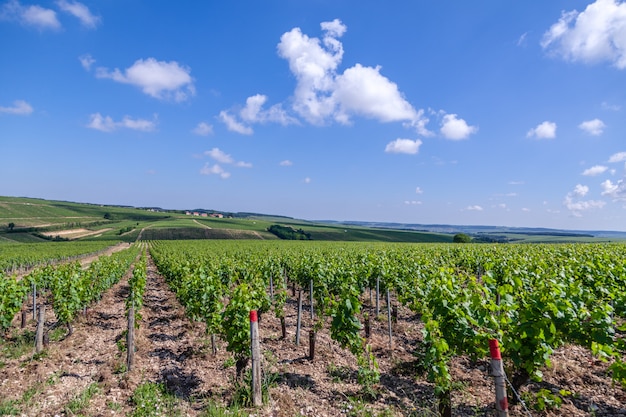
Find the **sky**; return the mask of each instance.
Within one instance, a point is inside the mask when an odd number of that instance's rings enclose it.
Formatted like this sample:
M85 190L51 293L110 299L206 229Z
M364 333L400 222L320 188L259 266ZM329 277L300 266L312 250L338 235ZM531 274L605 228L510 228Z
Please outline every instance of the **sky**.
M283 215L308 220L339 220L626 231L626 2L615 0L444 1L310 0L295 1L177 2L156 0L58 1L0 0L0 195L172 209L206 209Z

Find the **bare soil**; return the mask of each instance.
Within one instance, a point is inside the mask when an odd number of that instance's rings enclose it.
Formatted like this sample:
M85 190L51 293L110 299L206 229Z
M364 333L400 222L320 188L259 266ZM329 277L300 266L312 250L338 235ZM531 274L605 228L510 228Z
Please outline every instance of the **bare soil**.
M204 324L191 322L149 258L147 287L138 330L134 369L125 373L126 353L120 350L127 325L124 303L128 294L127 276L105 294L102 300L75 321L73 334L51 342L44 354L36 357L31 349L14 358L8 357L0 345L0 404L13 400L23 416L69 416L68 404L94 383L99 389L80 414L88 416L129 415L134 409L130 399L137 386L145 381L160 382L179 401L180 415L197 416L207 415L208 404L228 406L235 393L235 367L224 342L218 339L218 351L214 356ZM272 380L267 403L258 410L248 409L250 415L269 417L363 415L404 416L436 416L434 388L427 380L416 353L420 350L422 323L410 310L399 307L398 322L393 325L393 346L389 347L386 309L383 301L380 317L373 321L370 342L381 372L381 378L372 396L364 395L356 379L357 368L355 358L331 339L326 327L316 335L315 360L309 360L308 334L312 322L305 297L301 345L294 345L297 297L290 297L286 306L287 338L282 340L279 320L269 313L260 318L260 331L264 375ZM530 410L532 416L626 416L626 392L610 380L606 364L595 359L588 350L575 346L565 346L553 354L553 367L544 371L544 382L527 384L522 391L536 393L543 389L556 394L563 390L561 407L541 411ZM453 416L494 416L494 381L488 374L489 364L486 359L475 362L459 356L450 364L455 387L452 393ZM528 415L520 404L512 405L510 415L515 417ZM21 330L15 328L7 343L12 343ZM26 330L33 331L35 324L31 317ZM46 320L48 326L55 322L51 313ZM20 328L17 317L13 327Z

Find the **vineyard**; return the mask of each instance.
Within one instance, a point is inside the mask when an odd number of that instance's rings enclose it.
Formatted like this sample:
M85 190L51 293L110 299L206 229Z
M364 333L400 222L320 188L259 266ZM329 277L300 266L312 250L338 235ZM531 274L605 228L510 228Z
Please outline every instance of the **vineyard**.
M485 245L290 242L272 241L196 241L157 241L139 244L83 267L75 262L40 267L19 280L8 274L0 279L0 324L4 331L0 354L0 367L5 375L0 386L0 415L263 415L478 416L495 414L494 381L489 372L489 340L499 341L506 373L511 416L626 415L626 366L623 361L626 350L626 246L622 244ZM250 384L250 310L258 311L261 343L263 406L254 409Z

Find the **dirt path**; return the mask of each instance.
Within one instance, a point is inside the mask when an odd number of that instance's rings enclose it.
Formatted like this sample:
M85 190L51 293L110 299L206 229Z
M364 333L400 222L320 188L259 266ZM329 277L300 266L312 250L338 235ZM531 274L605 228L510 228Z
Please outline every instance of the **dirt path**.
M193 222L207 229L212 229L211 227L202 223L195 219L194 218Z

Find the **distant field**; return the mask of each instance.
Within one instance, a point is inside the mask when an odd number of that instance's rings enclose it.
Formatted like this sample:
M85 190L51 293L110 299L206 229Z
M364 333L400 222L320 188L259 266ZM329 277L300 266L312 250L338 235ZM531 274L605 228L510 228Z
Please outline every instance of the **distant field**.
M0 243L29 243L42 242L48 239L97 240L133 242L140 237L146 240L179 239L256 239L274 240L278 238L267 230L275 224L304 230L314 241L337 241L439 243L452 242L453 234L355 225L325 224L277 216L253 214L236 214L222 218L186 214L181 210L144 209L131 207L115 206L0 196ZM592 242L606 242L612 239L585 236L501 232L496 234L478 234L474 236L492 237L499 242L535 243Z

